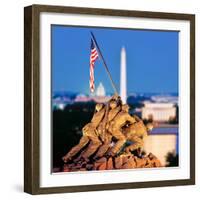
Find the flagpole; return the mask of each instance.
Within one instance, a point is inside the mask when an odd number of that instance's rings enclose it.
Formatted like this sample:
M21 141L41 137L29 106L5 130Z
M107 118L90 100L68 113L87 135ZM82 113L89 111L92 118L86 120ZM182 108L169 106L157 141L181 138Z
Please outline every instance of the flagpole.
M108 75L110 79L112 86L115 92L115 94L118 94L117 89L111 76L110 72L104 59L99 47L94 35L91 30L92 41L93 40L99 54L101 59L102 60L107 73L108 73Z

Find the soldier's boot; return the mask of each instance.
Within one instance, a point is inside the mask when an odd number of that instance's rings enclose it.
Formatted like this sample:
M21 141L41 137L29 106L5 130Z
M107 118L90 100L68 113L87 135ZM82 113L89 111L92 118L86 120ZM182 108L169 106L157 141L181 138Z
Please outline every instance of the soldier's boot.
M104 142L102 146L101 145L97 152L95 156L94 155L94 159L96 159L104 156L104 155L108 150L110 146L112 138L112 136L110 135L106 137Z
M81 153L78 157L73 160L75 163L83 162L83 160L88 161L88 160L82 158L82 156L84 152L85 151L81 152Z
M109 154L112 156L116 155L118 152L119 154L119 152L126 141L126 139L122 132L119 130L115 130L114 134L113 135L118 141L116 143L110 151Z
M91 140L90 144L89 145L85 151L83 152L82 156L84 159L88 159L98 148L102 143L101 142L98 138L97 136L95 137L90 138Z
M69 161L70 159L71 161L71 158L75 155L89 142L89 138L86 136L82 136L81 140L80 138L79 144L78 144L69 151L66 155L62 157L62 159L65 163Z
M74 160L75 163L81 162L82 164L83 160L85 162L89 162L89 159L88 158L84 158L83 156L87 150L87 147L85 150L81 152L79 156L75 159Z

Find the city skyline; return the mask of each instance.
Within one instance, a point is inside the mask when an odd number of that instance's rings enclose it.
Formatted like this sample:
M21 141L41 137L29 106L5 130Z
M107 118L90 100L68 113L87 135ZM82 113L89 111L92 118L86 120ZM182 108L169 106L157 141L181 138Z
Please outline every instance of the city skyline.
M178 33L176 32L137 30L129 30L101 28L66 27L53 25L52 28L52 86L53 92L58 91L67 91L79 93L89 94L89 66L90 44L90 31L93 31L96 37L100 47L119 92L120 92L120 58L121 48L125 46L127 57L127 94L134 93L178 93ZM97 60L95 64L95 82L96 88L101 81L104 85L107 93L112 94L113 92L110 82L101 61Z

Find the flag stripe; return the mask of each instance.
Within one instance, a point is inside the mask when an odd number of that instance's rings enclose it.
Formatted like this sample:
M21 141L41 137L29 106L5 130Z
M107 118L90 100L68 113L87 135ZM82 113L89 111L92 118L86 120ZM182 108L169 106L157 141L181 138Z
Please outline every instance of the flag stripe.
M89 82L90 87L90 91L93 92L94 92L95 87L94 80L94 64L96 60L98 57L98 53L95 47L93 40L91 40L91 47L90 62L90 84Z
M95 55L91 55L91 61L95 61L97 59L98 55L99 54L93 54Z

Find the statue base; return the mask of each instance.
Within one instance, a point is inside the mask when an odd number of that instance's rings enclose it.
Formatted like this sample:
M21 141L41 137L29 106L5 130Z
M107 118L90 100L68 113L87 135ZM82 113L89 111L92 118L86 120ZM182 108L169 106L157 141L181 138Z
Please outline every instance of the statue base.
M151 168L162 167L162 166L158 158L151 153L145 156L141 157L135 156L134 154L130 153L125 153L114 157L110 156L107 157L105 156L95 160L91 159L86 161L87 160L82 160L76 161L72 160L72 161L66 164L64 164L62 172L66 172L85 171L104 170L126 169L145 168Z

